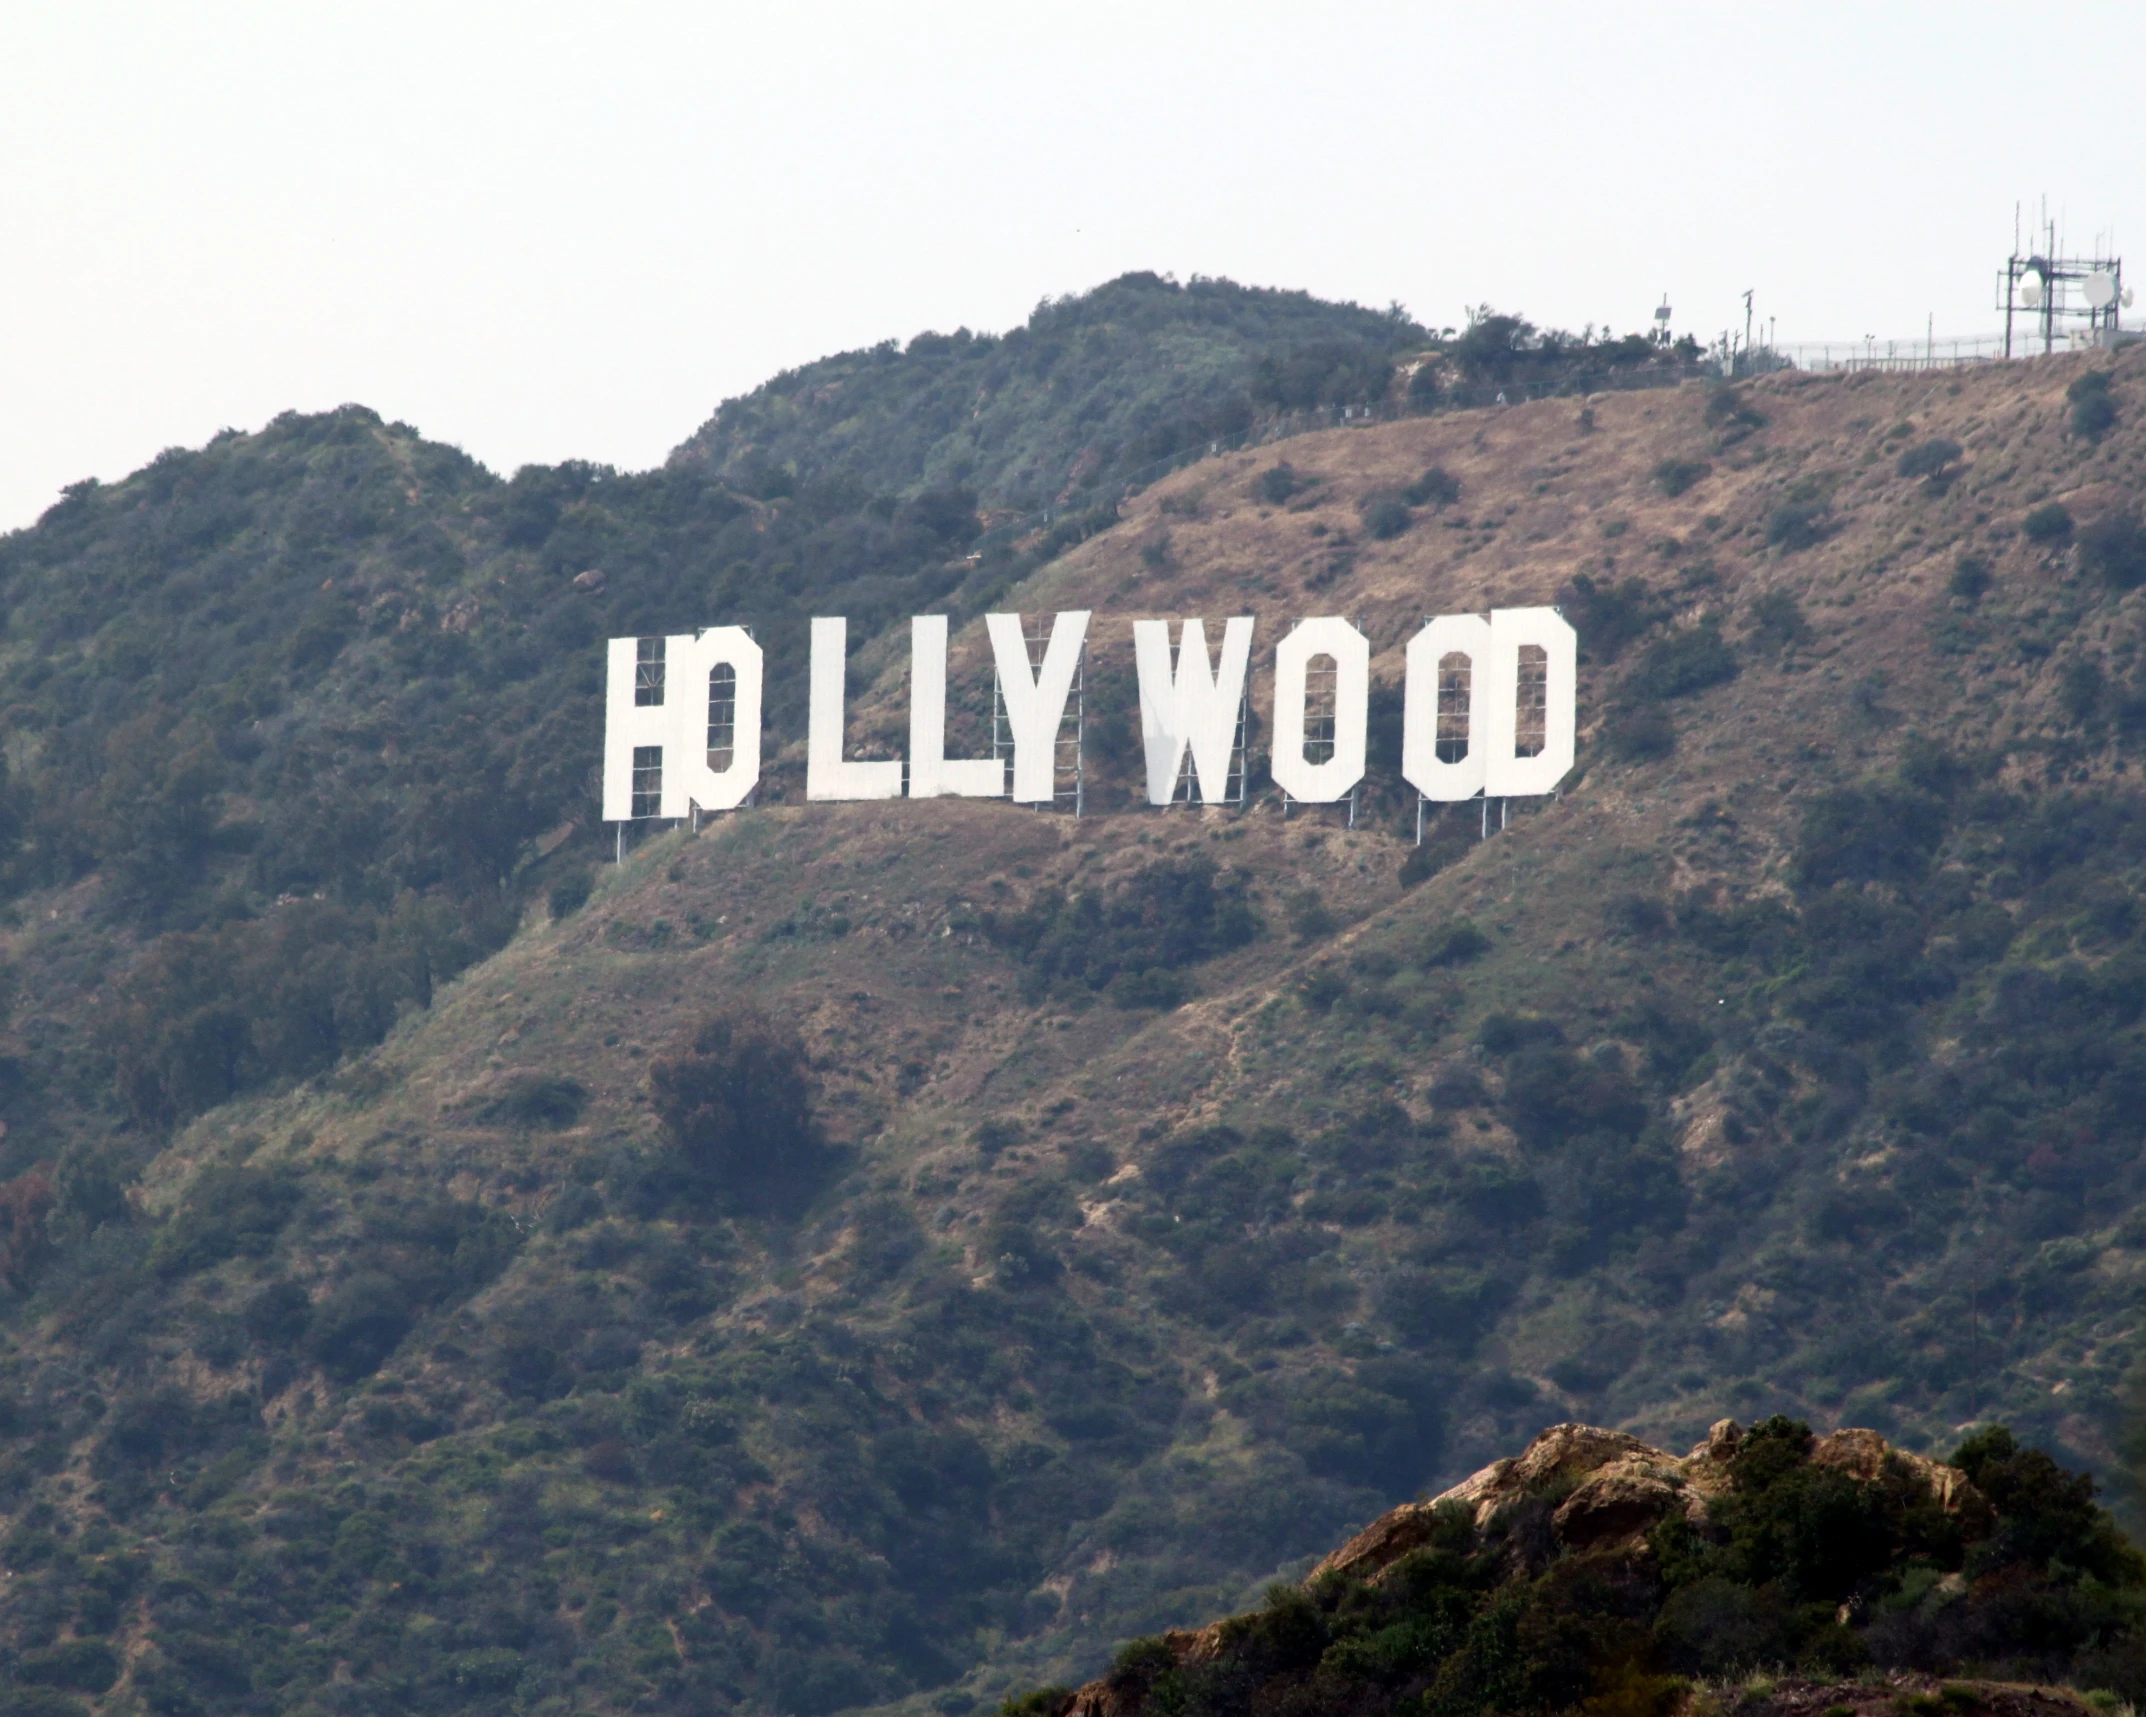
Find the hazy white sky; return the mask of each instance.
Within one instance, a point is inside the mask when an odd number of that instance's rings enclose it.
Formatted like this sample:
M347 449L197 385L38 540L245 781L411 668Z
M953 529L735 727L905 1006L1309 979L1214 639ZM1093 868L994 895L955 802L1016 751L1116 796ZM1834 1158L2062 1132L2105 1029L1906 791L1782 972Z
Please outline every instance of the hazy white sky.
M1561 325L1641 326L1666 288L1682 326L1707 336L1740 319L1746 286L1786 339L1989 329L1992 271L2011 247L2014 201L2046 196L2081 245L2112 229L2146 282L2146 6L1774 5L1194 4L790 5L371 3L0 0L0 530L29 522L73 479L120 477L165 446L355 399L501 469L570 457L651 466L727 396L819 354L933 327L1007 328L1052 296L1140 267L1299 287L1455 324L1481 300Z

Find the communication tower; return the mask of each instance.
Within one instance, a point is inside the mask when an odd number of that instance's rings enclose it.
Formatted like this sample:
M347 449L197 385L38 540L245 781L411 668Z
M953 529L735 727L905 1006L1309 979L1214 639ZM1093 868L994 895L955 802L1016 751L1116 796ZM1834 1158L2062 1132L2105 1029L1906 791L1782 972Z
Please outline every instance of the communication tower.
M2061 256L2055 223L2044 217L2041 249L2024 255L2016 232L2013 252L1999 276L1999 306L2005 313L2005 357L2015 356L2015 321L2032 318L2021 343L2031 349L2037 326L2043 354L2058 350L2060 330L2067 345L2114 345L2121 326L2121 312L2133 305L2134 291L2124 285L2122 257L2103 253L2100 245L2088 256Z

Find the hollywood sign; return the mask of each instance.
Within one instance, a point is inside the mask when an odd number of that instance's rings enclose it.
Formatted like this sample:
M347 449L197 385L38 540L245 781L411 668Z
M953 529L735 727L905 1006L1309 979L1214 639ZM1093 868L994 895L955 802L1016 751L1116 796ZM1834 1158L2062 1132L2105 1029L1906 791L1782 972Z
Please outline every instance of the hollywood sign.
M1428 801L1543 795L1555 789L1575 761L1577 635L1553 607L1435 617L1407 645L1401 774ZM806 798L815 802L964 796L1043 804L1055 798L1058 744L1093 615L1074 610L1055 614L1040 664L1033 662L1019 615L986 615L1004 725L1011 735L1011 773L1001 757L950 758L945 753L948 618L913 618L908 753L904 760L845 757L847 626L843 617L811 620ZM609 640L603 798L605 820L675 819L742 806L760 779L764 651L742 626L720 626L693 633ZM1240 718L1247 705L1255 620L1241 615L1224 622L1218 660L1210 655L1202 620L1183 621L1174 662L1166 620L1132 623L1148 801L1170 804L1190 758L1203 801L1221 801L1241 749ZM1303 620L1280 639L1273 654L1271 778L1295 801L1320 805L1345 800L1366 774L1370 641L1347 619L1331 616ZM1315 662L1331 684L1331 741L1310 757L1306 742ZM728 744L710 749L717 728Z

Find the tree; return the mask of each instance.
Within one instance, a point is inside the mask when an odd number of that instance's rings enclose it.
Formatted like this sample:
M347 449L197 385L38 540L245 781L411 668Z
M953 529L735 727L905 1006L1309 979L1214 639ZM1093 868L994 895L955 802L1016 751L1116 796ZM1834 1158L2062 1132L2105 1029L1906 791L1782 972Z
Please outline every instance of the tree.
M682 1045L652 1062L649 1079L652 1103L671 1140L695 1174L708 1182L726 1204L748 1214L782 1214L808 1201L829 1159L814 1112L814 1084L804 1043L794 1029L742 1008L712 1014Z
M1486 304L1471 310L1467 329L1454 344L1452 355L1464 373L1477 380L1503 382L1511 379L1520 353L1529 348L1537 330L1523 317L1498 313Z

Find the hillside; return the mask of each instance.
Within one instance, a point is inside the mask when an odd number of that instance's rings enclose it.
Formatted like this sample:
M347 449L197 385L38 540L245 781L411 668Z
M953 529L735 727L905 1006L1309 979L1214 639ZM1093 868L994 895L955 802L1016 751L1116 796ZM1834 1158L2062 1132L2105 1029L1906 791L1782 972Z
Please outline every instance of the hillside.
M1894 1450L1867 1428L1814 1438L1808 1426L1777 1416L1749 1429L1724 1419L1683 1459L1599 1427L1558 1424L1435 1499L1396 1507L1323 1560L1303 1583L1271 1586L1261 1611L1126 1644L1107 1674L1076 1690L1038 1690L1004 1706L1010 1717L1133 1717L1142 1712L1293 1710L1320 1712L1610 1710L1705 1717L1733 1712L2074 1713L2115 1708L2139 1678L2136 1596L2146 1564L2091 1501L2091 1485L1998 1429L1976 1432L1944 1464Z
M570 466L500 481L355 409L174 455L0 543L18 819L5 1372L9 1675L166 1710L826 1710L906 1699L953 1717L1016 1686L1079 1679L1120 1640L1225 1612L1399 1499L1453 1481L1557 1415L1688 1442L1726 1411L1876 1426L1903 1448L1943 1453L1987 1417L2108 1474L2133 1344L2140 1052L2139 548L2146 364L2119 363L2096 436L2066 390L2108 361L2055 360L1931 378L1778 379L1354 426L1199 463L1144 492L1089 541L971 566L958 498L746 494L686 463L639 479ZM1563 793L1480 842L1472 806L1435 820L1422 860L1392 766L1395 703L1382 696L1363 819L1135 809L1129 618L1256 611L1265 647L1292 614L1360 615L1386 684L1422 615L1556 600L1582 632L1582 765ZM976 687L983 602L1097 609L1088 818L969 803L805 806L796 792L805 615L852 615L861 728L900 741L910 612L955 612L954 682ZM750 618L771 650L772 802L592 869L597 638ZM741 999L803 1038L822 1142L783 1197L747 1197L676 1144L652 1106L651 1066Z
M900 494L928 487L971 489L988 508L1027 511L1070 502L1127 472L1246 429L1259 415L1385 399L1398 357L1421 350L1428 336L1397 310L1375 312L1291 292L1198 278L1186 284L1136 272L1081 295L1044 301L1025 324L1001 336L936 332L818 360L727 402L671 456L672 467L708 471L756 494L818 483Z

